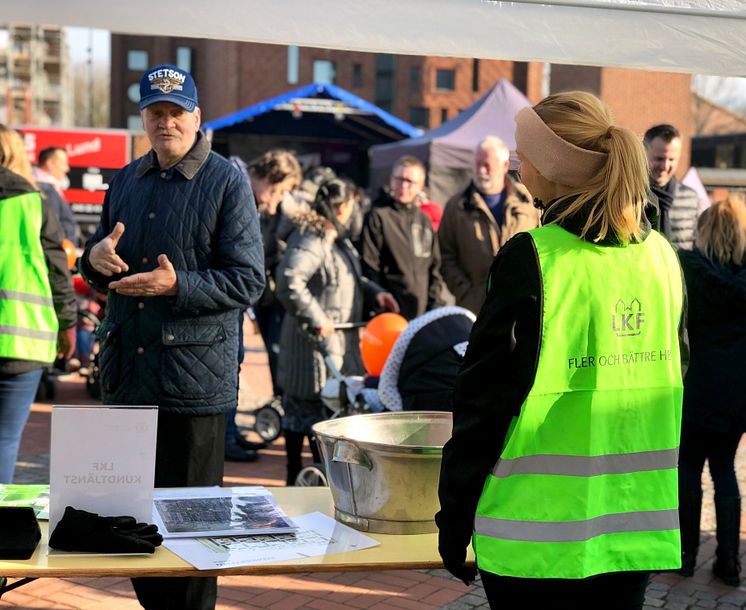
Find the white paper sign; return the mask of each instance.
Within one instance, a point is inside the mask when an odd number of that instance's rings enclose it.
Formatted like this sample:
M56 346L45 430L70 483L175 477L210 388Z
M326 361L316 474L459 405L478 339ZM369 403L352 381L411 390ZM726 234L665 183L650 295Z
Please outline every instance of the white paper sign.
M78 406L54 405L52 411L51 430L49 532L52 532L68 506L107 516L130 515L143 522L150 522L152 513L157 425L157 406Z

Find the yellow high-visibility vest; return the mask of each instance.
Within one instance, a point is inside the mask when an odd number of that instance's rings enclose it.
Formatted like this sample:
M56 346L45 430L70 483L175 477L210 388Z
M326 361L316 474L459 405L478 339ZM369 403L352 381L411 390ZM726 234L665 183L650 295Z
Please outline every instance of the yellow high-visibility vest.
M58 323L54 307L46 262L40 238L42 221L42 200L39 193L31 192L0 200L0 302L0 358L52 363L55 359L58 329Z
M484 486L475 517L473 543L479 568L496 574L515 577L577 579L608 572L665 570L680 567L677 483L677 462L681 420L682 384L678 331L682 312L682 273L674 250L658 232L652 232L642 243L610 248L587 242L554 224L529 231L537 249L543 288L541 344L534 383L509 431L502 453Z

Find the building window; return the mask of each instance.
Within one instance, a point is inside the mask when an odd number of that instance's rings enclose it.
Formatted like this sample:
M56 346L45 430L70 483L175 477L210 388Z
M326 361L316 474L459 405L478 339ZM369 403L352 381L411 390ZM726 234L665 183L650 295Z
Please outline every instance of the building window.
M288 84L297 84L299 81L299 47L292 45L287 47L287 78Z
M127 118L127 129L134 131L143 131L142 119L140 115L129 115Z
M436 90L451 91L455 90L455 70L449 69L436 69Z
M358 63L353 63L353 87L363 87L362 74L362 64Z
M192 49L188 47L177 47L176 52L176 65L182 70L188 72L192 72Z
M422 80L421 76L422 72L420 67L412 67L410 70L410 87L411 91L415 92L419 92L421 90Z
M410 113L409 122L417 127L426 129L429 128L429 109L424 107L410 107Z
M392 112L395 93L395 56L391 54L377 54L376 59L375 101L375 104L385 111Z
M315 60L313 63L313 80L315 83L334 84L336 76L336 70L334 62L327 60Z
M132 102L137 104L140 100L140 87L138 83L133 83L128 87L127 92L128 99Z
M479 86L480 74L480 64L479 59L475 58L472 65L472 92L478 92L480 88Z
M446 122L448 119L448 109L446 108L442 108L440 114L441 124Z
M129 50L127 56L127 65L129 70L138 71L143 71L148 69L148 54L146 51L138 50Z

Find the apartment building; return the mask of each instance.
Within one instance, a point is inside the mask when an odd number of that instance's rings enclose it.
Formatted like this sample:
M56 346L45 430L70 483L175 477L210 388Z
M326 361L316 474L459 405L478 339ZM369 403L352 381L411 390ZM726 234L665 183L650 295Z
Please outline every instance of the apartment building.
M7 124L33 124L41 126L58 125L69 125L72 121L72 102L69 71L69 55L65 41L65 30L59 26L11 23L0 25L0 122Z

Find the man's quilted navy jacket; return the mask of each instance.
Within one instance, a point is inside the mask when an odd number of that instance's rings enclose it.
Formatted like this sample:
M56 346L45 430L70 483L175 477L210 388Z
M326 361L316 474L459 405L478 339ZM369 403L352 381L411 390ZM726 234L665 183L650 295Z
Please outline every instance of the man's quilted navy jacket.
M210 144L200 133L194 147L175 167L161 171L153 151L126 166L114 178L106 195L99 227L87 244L82 264L83 274L95 288L102 290L118 276L108 278L94 271L87 260L92 246L110 234L117 222L123 222L125 229L116 250L129 267L128 275L156 269L159 254L166 254L177 272L178 294L174 297L128 297L110 291L103 324L99 327L101 386L105 404L156 405L166 411L188 415L210 415L229 411L237 402L239 315L259 298L264 288L264 264L258 217L251 189L244 178L226 160L210 150Z

